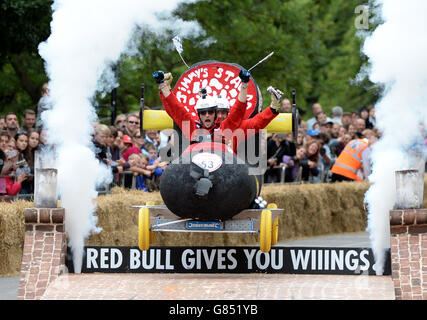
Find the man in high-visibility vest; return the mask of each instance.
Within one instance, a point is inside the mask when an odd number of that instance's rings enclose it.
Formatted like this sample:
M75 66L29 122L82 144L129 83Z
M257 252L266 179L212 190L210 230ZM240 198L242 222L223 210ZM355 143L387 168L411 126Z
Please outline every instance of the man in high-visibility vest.
M362 177L357 174L358 170L362 168L363 171L362 152L369 146L369 142L366 138L364 139L355 139L350 141L345 147L336 160L331 170L332 174L331 179L332 182L341 181L363 181Z

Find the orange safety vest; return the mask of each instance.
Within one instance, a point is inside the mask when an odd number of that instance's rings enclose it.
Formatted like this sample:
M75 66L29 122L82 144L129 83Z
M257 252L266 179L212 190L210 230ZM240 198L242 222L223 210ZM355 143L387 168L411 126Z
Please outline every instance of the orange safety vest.
M359 170L362 165L362 152L368 147L368 143L362 139L356 139L350 141L345 147L336 160L331 170L332 173L338 174L357 181L363 181L357 174L358 169Z

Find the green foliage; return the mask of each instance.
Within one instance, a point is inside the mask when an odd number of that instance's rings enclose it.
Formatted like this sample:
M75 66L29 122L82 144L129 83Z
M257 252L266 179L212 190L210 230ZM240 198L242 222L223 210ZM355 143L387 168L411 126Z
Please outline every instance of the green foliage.
M270 101L266 88L270 85L280 88L289 99L292 89L297 89L297 106L307 111L305 118L311 117L311 105L318 101L328 113L334 105L340 105L347 111L357 110L360 106L375 103L379 93L368 80L356 84L354 80L366 58L360 55L361 39L357 37L354 22L357 16L353 10L361 4L360 0L335 1L329 0L250 0L242 1L220 0L201 0L195 2L181 3L173 14L184 21L197 21L205 32L200 35L183 38L183 56L188 65L207 60L216 60L233 63L249 68L272 51L275 55L252 70L252 74L263 94L263 106L267 107ZM34 0L8 0L1 3L1 37L8 43L0 49L0 90L2 107L22 109L34 103L36 95L29 84L24 85L26 77L37 88L47 79L42 69L43 63L37 53L37 45L48 37L51 16L50 5L52 1ZM123 56L115 67L119 86L117 90L117 100L118 112L138 111L140 102L141 84L145 85L145 104L154 108L161 108L161 102L152 75L155 70L171 71L176 81L186 69L171 41L175 34L170 30L162 34L155 33L144 25L135 36L141 40L137 56ZM18 76L16 59L26 66L26 74ZM99 105L109 105L110 97L97 97ZM101 117L108 116L108 111L103 110Z
M0 112L3 113L10 111L21 112L23 109L30 108L36 109L35 105L40 97L40 88L47 78L44 72L42 59L37 52L38 44L43 41L49 36L51 15L51 5L53 1L49 0L2 0L0 6L0 90Z

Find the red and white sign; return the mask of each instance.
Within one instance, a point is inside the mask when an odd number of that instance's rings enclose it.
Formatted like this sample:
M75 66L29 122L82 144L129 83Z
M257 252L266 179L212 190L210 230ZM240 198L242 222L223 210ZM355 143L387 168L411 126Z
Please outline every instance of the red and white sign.
M173 90L179 102L183 104L186 110L196 119L199 119L194 109L198 99L200 99L199 90L206 87L208 95L220 95L227 98L230 103L230 108L232 108L237 100L240 89L241 81L239 77L239 73L242 67L236 64L227 63L215 61L204 61L194 65L180 76ZM252 78L249 82L247 99L248 104L244 119L249 118L256 109L259 112L262 105L262 98L258 87Z

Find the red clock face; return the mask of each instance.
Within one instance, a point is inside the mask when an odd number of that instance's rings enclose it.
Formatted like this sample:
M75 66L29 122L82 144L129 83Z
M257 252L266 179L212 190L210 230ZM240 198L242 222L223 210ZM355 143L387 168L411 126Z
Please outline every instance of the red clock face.
M241 81L239 77L239 73L242 68L239 65L214 61L204 61L194 65L180 76L173 90L179 102L183 104L186 110L196 119L199 119L194 109L198 99L200 99L199 90L206 87L208 95L226 97L230 103L232 109L238 97L240 90ZM247 119L253 114L255 110L258 112L262 106L262 99L257 85L251 77L249 82L247 100L248 104L244 118Z

